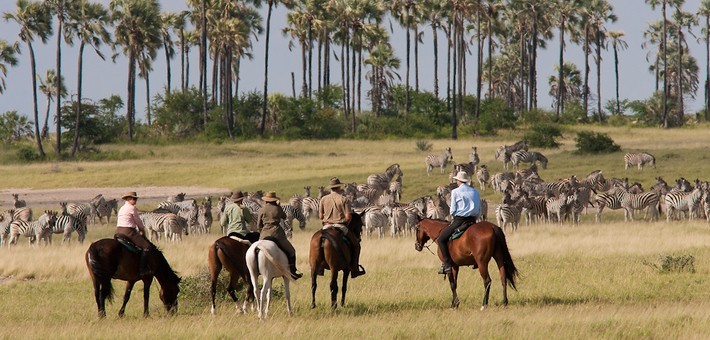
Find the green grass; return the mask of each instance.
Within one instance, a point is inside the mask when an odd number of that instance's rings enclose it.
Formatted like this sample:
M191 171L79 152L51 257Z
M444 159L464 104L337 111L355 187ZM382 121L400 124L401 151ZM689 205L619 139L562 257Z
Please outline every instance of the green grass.
M710 332L710 260L710 228L704 220L692 222L624 223L620 212L604 212L604 223L593 224L593 208L579 226L535 224L508 233L507 240L514 260L521 273L517 291L509 290L510 306L501 307L500 278L493 277L490 309L479 311L484 287L478 272L463 270L459 283L460 309L449 310L451 295L447 282L435 274L440 261L428 251L415 252L412 237L364 240L362 262L369 274L350 282L346 308L330 311L328 285L330 273L318 279L317 309L310 309L310 274L290 286L295 315L287 317L281 283L277 283L269 321L260 323L254 313L240 315L222 293L216 316L211 316L206 292L183 288L178 317L167 317L159 301L156 282L151 295L151 320L142 319L142 284L137 283L124 320L116 319L125 283L115 280L116 301L109 306L106 320L97 320L92 290L83 258L88 243L61 246L57 236L52 247L29 248L24 237L16 247L0 249L0 338L106 338L129 337L170 338L336 338L373 337L390 339L462 337L469 338L677 338L704 339ZM275 190L283 198L302 192L305 185L324 186L333 175L344 181L363 183L369 174L383 171L390 164L399 162L404 173L404 200L431 193L449 178L436 172L427 178L423 160L427 152L416 151L415 139L394 141L338 141L258 142L164 146L138 145L131 147L137 158L123 161L71 162L0 166L1 188L52 188L161 185L178 186L240 187L246 190ZM705 161L709 156L710 133L699 129L672 130L611 128L593 128L597 132L607 133L623 148L621 153L597 156L574 155L574 131L566 132L560 149L542 151L550 160L549 168L540 172L545 180L585 175L594 169L603 169L606 177L628 177L649 187L659 175L670 181L678 177L707 179ZM208 246L218 237L216 227L211 235L190 235L179 245L161 244L168 260L186 281L204 282ZM482 159L494 172L501 171L501 164L492 160L496 146L518 140L517 132L502 132L502 136L453 141L432 140L434 154L450 146L457 161L466 161L472 145L477 146ZM646 150L657 156L658 169L623 170L623 153L632 150ZM308 274L308 240L319 224L312 219L304 232L296 231L293 242L298 252L298 267ZM668 257L694 256L695 272L662 272L650 265ZM91 226L86 241L112 236L113 227ZM494 204L502 197L489 190L482 195ZM115 145L105 149L120 152L127 147Z

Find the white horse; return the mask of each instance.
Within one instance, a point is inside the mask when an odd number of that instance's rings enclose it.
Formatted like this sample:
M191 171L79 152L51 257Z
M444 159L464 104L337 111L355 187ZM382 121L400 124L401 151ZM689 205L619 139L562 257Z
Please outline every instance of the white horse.
M272 291L272 282L275 277L283 277L287 311L289 316L292 314L289 284L293 279L290 273L288 261L286 255L273 241L265 240L260 240L251 245L246 254L246 261L249 271L257 303L258 313L259 319L267 319ZM260 274L264 276L262 289L258 295L258 277Z

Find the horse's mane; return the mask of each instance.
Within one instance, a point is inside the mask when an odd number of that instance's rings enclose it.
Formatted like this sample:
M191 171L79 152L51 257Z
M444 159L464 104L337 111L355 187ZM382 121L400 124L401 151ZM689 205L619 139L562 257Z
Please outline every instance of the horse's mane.
M428 218L424 218L421 220L427 219L433 221L446 223L450 223L449 221L442 219Z
M358 213L352 212L351 215L351 220L348 224L348 229L353 232L358 236L361 236L363 228L362 216Z
M165 275L170 281L175 282L179 282L180 278L177 274L171 267L168 262L161 250L157 247L154 247L153 253L157 258L160 265L156 270Z

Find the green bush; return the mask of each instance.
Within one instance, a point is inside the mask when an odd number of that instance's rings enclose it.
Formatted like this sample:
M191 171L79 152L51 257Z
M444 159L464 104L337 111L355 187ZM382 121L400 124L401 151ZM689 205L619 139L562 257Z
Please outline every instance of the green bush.
M643 263L651 267L657 269L660 273L685 272L695 273L695 268L694 264L695 258L691 255L687 255L673 256L669 255L660 258L660 264L650 263L652 262L644 261Z
M577 153L585 154L591 154L610 153L620 151L620 146L614 143L614 141L606 134L590 132L591 131L579 131L575 139L577 151Z
M424 139L420 139L415 141L416 149L419 151L431 151L433 146L431 142L430 144L429 141Z
M556 140L562 137L562 131L559 125L551 123L541 123L532 126L528 132L524 135L523 139L528 141L528 144L533 147L546 148L556 148L560 146L560 143Z
M504 101L500 99L493 99L481 101L481 110L479 116L478 127L478 133L484 135L495 135L498 129L514 129L517 119L512 109L506 105Z
M16 153L17 158L21 161L25 162L29 162L39 160L40 158L39 154L37 152L33 147L27 145L23 145L18 148L18 149Z

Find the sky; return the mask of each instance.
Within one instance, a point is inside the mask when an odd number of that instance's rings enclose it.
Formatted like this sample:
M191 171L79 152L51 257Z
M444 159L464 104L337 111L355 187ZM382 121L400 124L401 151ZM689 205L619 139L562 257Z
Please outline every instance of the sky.
M643 34L649 23L661 17L660 7L654 11L642 0L610 0L619 21L607 25L608 29L624 31L628 49L620 52L620 99L640 100L650 97L654 90L654 76L648 71L649 63L646 59L647 50L642 50ZM300 87L301 72L300 49L288 50L289 39L280 32L285 25L287 9L279 5L273 12L269 67L269 92L291 93L291 72L295 73L297 92ZM125 98L127 93L128 59L120 55L115 62L101 60L93 51L87 48L84 53L83 97L98 100L115 94ZM0 113L12 110L29 117L33 116L32 89L29 53L25 44L21 43L22 53L19 57L19 65L8 69L5 93L0 95ZM554 66L559 60L558 37L548 43L547 49L538 51L538 107L550 109L552 101L549 95L548 78L555 73ZM254 44L253 59L241 62L240 92L261 91L263 86L264 50L264 34ZM431 30L427 27L424 31L423 44L419 46L420 60L420 89L433 91L433 50ZM70 47L63 43L62 52L62 72L70 94L76 94L78 46ZM38 75L44 76L46 70L55 68L56 35L45 46L39 42L34 43ZM688 100L686 104L692 112L702 109L702 85L706 63L704 43L691 37L689 41L691 52L697 60L700 71L701 87L695 100ZM614 77L613 51L602 51L602 102L614 98ZM390 40L401 61L399 72L404 84L406 43L405 32L394 22L385 21L385 27L394 27ZM166 66L164 53L160 50L151 77L151 96L162 91L166 83ZM13 42L18 40L19 27L14 23L0 20L0 39ZM583 52L581 46L567 43L565 61L573 62L583 71ZM440 89L445 89L446 54L443 33L439 32L439 58ZM136 91L137 116L139 120L145 120L145 81L138 79ZM198 77L198 48L193 48L190 57L190 82L196 86ZM182 0L160 0L163 11L177 12L188 8ZM471 55L468 59L467 76L470 91L475 88L476 61ZM179 84L180 78L179 54L172 62L173 74L173 88ZM0 13L15 11L15 0L0 0ZM46 110L46 99L40 92L38 96L40 118L42 121ZM701 0L688 0L684 6L685 11L696 12ZM590 86L595 92L596 87L594 62L590 57ZM340 72L333 72L333 83L339 83ZM339 63L332 58L334 70L339 70ZM266 19L266 7L258 9ZM107 55L112 54L107 46L102 51ZM696 28L694 34L700 38L700 28ZM363 92L367 91L367 84L363 81ZM108 5L109 0L97 1ZM412 87L414 82L412 59Z

